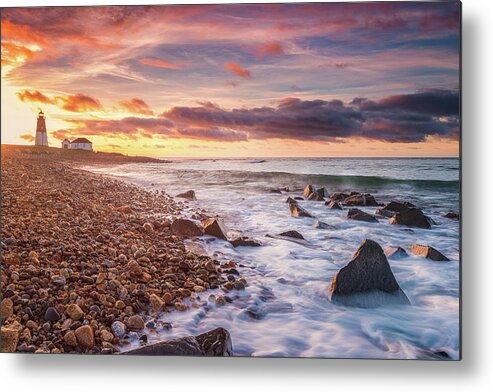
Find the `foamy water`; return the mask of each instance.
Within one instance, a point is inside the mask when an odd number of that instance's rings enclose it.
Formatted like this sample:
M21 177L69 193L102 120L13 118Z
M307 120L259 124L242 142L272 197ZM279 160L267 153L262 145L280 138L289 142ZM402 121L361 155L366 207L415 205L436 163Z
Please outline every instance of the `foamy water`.
M444 352L454 359L459 358L459 223L442 217L447 211L459 211L459 161L455 159L263 159L219 160L177 160L167 164L133 164L89 169L119 177L148 189L163 190L172 196L190 189L195 189L198 200L186 203L185 214L192 214L198 207L223 217L228 226L261 241L264 246L234 248L226 242L206 236L200 239L208 254L220 260L233 260L245 266L237 268L249 283L246 290L227 294L236 300L219 308L207 300L210 294L225 294L217 289L200 295L203 305L200 309L165 314L162 320L173 323L174 328L156 335L148 334L150 342L204 332L216 327L224 327L232 334L234 355L264 356L383 358L432 358L431 352ZM394 275L411 302L411 306L394 305L370 309L351 308L332 304L328 299L330 283L339 269L348 263L362 241L368 238L376 241L382 246L400 246L406 249L414 243L431 245L446 255L451 262L435 262L414 256L389 261ZM371 223L346 220L347 211L329 210L323 202L301 201L301 205L317 218L291 218L286 201L287 196L299 196L307 183L326 187L329 192L344 191L362 191L372 193L380 203L394 199L410 201L423 209L437 224L430 230L391 225L384 219ZM266 237L293 229L301 233L309 243L305 246L290 241ZM313 227L317 219L334 227L328 230ZM269 189L288 186L291 192L273 193ZM363 208L372 214L376 208Z

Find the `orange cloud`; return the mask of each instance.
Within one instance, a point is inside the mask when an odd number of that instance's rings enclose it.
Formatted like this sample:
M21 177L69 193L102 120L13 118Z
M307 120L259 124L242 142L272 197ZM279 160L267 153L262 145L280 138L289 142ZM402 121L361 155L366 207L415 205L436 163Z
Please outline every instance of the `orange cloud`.
M32 51L26 47L17 45L10 43L6 42L2 42L1 48L2 48L1 62L2 66L12 65L23 62L29 60L33 57L33 51Z
M138 98L134 98L129 101L122 101L120 102L120 106L126 110L133 113L152 116L153 115L155 115L146 102Z
M1 30L2 41L12 41L16 43L23 43L44 45L46 41L41 35L34 32L26 25L20 25L12 23L9 19L3 19L1 23Z
M89 111L102 109L102 105L98 100L86 95L78 93L78 94L69 96L65 98L61 97L56 98L64 103L61 106L61 108L67 111L76 112L85 112Z
M161 68L172 69L177 70L182 68L182 66L178 64L158 59L144 58L146 59L141 59L139 62L144 65Z
M231 72L243 78L250 78L251 74L249 70L242 68L239 64L235 63L225 63L224 66L227 69Z
M29 142L31 142L35 140L35 137L30 134L22 134L24 135L20 135L20 138Z
M80 93L74 95L70 95L66 97L58 96L51 98L36 90L32 91L26 90L22 90L17 93L18 98L23 102L37 102L46 104L55 105L66 111L75 112L85 112L102 109L101 103L96 99Z
M55 104L56 100L52 99L40 92L35 90L33 91L26 90L22 90L16 93L19 99L23 102L37 102L47 104Z
M257 49L257 56L262 58L268 56L273 56L282 55L285 53L283 48L280 43L276 42L271 42L263 45Z

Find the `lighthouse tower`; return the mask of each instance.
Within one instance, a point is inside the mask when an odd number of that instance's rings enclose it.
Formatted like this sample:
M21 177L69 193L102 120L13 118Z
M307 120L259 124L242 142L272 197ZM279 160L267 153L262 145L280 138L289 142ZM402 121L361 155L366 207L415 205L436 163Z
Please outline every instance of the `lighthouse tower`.
M37 123L36 131L35 144L37 146L48 146L47 135L46 129L45 116L41 109L39 113L38 112Z

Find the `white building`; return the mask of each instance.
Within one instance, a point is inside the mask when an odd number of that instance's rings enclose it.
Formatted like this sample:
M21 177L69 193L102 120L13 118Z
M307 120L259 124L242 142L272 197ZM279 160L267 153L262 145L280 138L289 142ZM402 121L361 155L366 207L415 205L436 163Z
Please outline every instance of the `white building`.
M64 139L61 144L62 144L62 148L67 149L78 149L91 151L93 150L92 146L92 142L85 138L77 138L71 142L67 139Z

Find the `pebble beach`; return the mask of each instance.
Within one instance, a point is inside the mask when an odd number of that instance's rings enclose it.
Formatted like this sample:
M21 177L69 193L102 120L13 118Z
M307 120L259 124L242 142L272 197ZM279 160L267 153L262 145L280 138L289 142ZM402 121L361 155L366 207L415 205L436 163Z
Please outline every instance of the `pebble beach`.
M168 312L183 312L198 305L209 289L215 289L228 282L223 276L223 269L236 267L233 261L219 263L210 257L188 251L184 243L184 236L175 235L170 228L172 221L180 212L182 204L163 192L150 192L124 182L78 169L81 164L148 162L157 160L112 154L93 153L69 155L58 149L2 145L2 261L1 282L2 290L1 323L2 352L71 353L118 353L132 338L146 344L148 333L173 328L171 324L156 318ZM225 303L227 299L217 296L217 304Z

